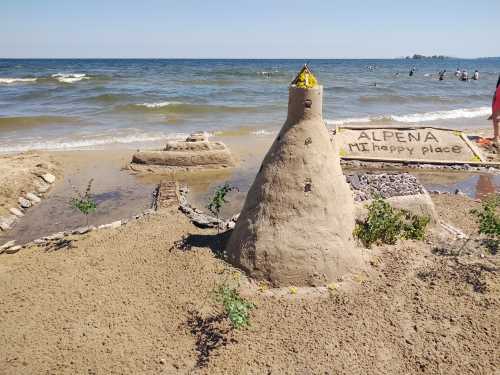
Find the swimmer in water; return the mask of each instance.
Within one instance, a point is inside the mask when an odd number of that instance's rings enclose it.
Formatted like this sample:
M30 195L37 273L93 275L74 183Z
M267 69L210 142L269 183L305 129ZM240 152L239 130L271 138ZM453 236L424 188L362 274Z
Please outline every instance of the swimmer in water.
M446 70L442 70L444 71L440 71L438 74L439 76L439 80L442 81L443 81L446 74Z
M415 66L414 68L413 66L409 72L409 76L412 77L414 74L416 70Z

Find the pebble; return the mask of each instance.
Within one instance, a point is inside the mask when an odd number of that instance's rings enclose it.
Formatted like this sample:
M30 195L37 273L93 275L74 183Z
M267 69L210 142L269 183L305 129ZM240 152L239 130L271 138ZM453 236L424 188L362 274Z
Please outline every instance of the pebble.
M4 231L6 231L10 229L14 223L16 219L16 216L12 215L10 216L4 217L0 217L0 229Z
M55 240L64 238L65 234L64 232L59 232L54 234L45 237L46 240Z
M85 234L93 230L94 227L88 226L84 226L86 227L80 227L72 231L72 234Z
M122 223L121 220L119 220L108 224L104 224L99 226L98 229L112 229L120 227Z
M46 240L42 239L36 239L32 241L33 243L39 245L37 244L42 244L46 242Z
M18 217L23 217L24 215L24 214L20 209L16 208L10 208L9 211L14 215Z
M0 247L0 253L1 253L6 249L11 247L14 246L16 241L14 240L10 240L12 241L9 241L5 243L1 246Z
M16 245L18 246L13 246L6 249L3 252L7 254L12 254L17 253L20 249L21 251L22 246L20 245Z
M49 173L47 173L41 176L41 178L46 182L49 184L53 184L54 183L56 179L55 176Z
M43 193L47 192L50 188L50 184L49 186L47 183L40 181L39 183L37 180L36 185L36 189L39 193Z
M31 192L30 192L26 194L26 198L32 202L33 203L40 203L41 201L41 199L35 194Z
M21 197L19 197L18 201L21 207L24 208L29 208L33 205L32 204L28 199Z

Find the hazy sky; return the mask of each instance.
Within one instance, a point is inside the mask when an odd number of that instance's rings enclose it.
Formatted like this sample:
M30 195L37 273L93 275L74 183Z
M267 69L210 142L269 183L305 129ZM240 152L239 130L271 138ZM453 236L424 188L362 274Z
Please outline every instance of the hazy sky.
M0 0L0 57L152 57L235 58L329 58L396 57L415 53L428 54L442 54L460 57L500 56L500 0L376 0L266 0L199 0L4 0Z

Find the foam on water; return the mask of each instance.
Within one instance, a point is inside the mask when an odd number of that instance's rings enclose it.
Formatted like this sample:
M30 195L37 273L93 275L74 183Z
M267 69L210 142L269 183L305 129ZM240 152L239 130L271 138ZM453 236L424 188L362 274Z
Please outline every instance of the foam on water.
M371 123L396 122L413 124L414 123L431 122L441 120L466 119L481 117L488 117L491 113L491 109L488 107L481 107L477 108L468 108L445 111L439 111L401 115L397 115L375 116L359 118L349 118L332 120L327 118L326 122L328 126L338 126L350 124L364 124Z
M159 108L168 106L173 105L180 105L184 103L173 101L162 101L164 102L160 102L146 103L136 104L137 106L149 108Z
M0 146L0 153L22 152L32 150L48 150L61 151L66 150L89 149L96 147L115 144L145 143L166 140L183 140L187 138L188 134L181 133L161 134L149 134L145 133L143 134L127 135L115 137L104 137L84 139L75 140L61 139L55 139L48 141L39 140L12 146L8 145L4 146Z
M52 74L51 77L54 78L60 82L65 83L73 83L78 82L82 80L86 80L91 78L86 75L87 74L79 73L59 73L55 74Z
M37 78L0 78L0 84L6 84L23 83L27 83L36 82L37 80Z

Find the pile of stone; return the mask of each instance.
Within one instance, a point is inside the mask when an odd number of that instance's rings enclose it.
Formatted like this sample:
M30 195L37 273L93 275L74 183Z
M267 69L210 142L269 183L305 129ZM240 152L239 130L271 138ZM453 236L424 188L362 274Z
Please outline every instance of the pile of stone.
M49 173L45 173L38 176L34 183L36 192L28 192L19 197L17 206L9 208L10 215L0 217L0 231L6 231L12 228L18 220L24 216L26 211L35 205L41 202L43 195L49 190L56 180L55 176Z
M213 142L208 140L208 134L204 133L193 133L184 141L169 141L163 150L141 151L134 153L130 169L137 171L150 171L154 172L156 168L160 167L164 169L181 170L217 169L235 166L231 153L224 143L220 142Z
M378 197L386 199L391 197L424 194L426 189L419 183L416 177L407 173L386 173L378 174L366 173L364 174L358 174L346 175L346 179L350 186L353 192L355 201L364 201Z

